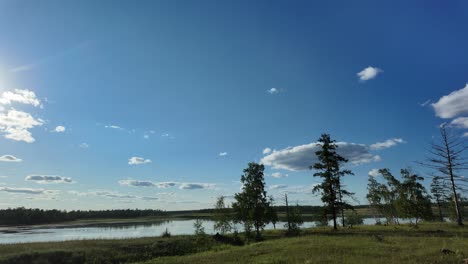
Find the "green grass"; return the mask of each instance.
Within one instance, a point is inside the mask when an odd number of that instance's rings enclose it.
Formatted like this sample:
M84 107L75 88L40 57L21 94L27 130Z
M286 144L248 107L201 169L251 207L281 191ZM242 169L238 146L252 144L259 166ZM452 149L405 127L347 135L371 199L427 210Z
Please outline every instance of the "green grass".
M176 237L163 238L159 237L153 238L126 239L104 240L87 240L56 242L15 244L5 245L0 245L0 263L9 263L13 264L30 263L118 263L125 263L141 261L162 256L173 256L199 252L210 249L216 243L211 240L202 241L202 243L193 236L174 236Z
M332 231L328 228L313 229L307 230L302 237L276 239L252 244L242 247L226 247L221 250L217 248L201 253L177 257L163 257L142 263L148 264L167 263L301 263L432 263L463 263L463 259L468 258L468 237L467 228L461 228L451 225L426 224L417 229L407 226L374 226L358 227L351 229L344 229L337 232ZM440 252L444 248L449 249L456 253L447 255Z
M268 231L264 232L265 241L250 244L243 246L233 246L216 242L208 236L202 239L191 236L177 236L166 238L155 237L151 238L108 240L90 240L59 242L17 244L11 245L0 245L0 263L142 263L201 263L205 264L214 263L366 263L462 263L464 258L468 258L468 228L447 224L425 223L416 228L407 225L395 226L360 226L350 229L341 229L333 232L329 227L308 229L303 231L301 236L290 238L284 236L284 231ZM445 255L440 252L444 248L452 250L454 254Z

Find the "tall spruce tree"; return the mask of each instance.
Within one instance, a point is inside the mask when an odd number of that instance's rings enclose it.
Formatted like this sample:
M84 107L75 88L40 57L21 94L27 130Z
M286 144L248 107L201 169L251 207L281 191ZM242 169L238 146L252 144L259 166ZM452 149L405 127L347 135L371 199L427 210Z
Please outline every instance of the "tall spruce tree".
M235 201L233 204L233 208L236 214L236 219L244 224L246 235L249 236L253 226L255 228L257 240L261 239L261 232L266 224L270 222L274 216L272 215L271 202L265 190L264 173L264 165L251 162L245 170L244 168L244 173L241 177L241 182L243 186L241 192L235 194Z
M334 231L337 229L337 221L336 221L339 210L345 210L343 209L352 207L344 201L343 196L352 194L344 189L341 183L341 178L347 175L352 175L353 173L349 170L343 170L340 168L342 164L347 162L348 160L341 156L335 150L339 147L335 144L335 140L332 140L329 134L322 134L317 143L319 150L315 153L319 161L309 168L316 170L313 176L322 178L322 182L314 187L313 192L322 194L321 200L325 205L326 213L332 214Z

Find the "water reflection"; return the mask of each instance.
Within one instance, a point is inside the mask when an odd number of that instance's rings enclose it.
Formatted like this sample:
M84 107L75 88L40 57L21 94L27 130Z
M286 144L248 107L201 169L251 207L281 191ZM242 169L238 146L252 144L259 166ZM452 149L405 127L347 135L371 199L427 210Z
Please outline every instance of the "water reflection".
M3 244L17 243L36 242L63 241L70 240L103 239L132 238L159 236L167 229L173 235L193 234L195 220L164 220L151 222L115 223L94 223L83 226L56 225L29 227L7 227L0 228L0 243ZM214 222L210 220L204 220L203 225L207 234L214 234L213 226ZM369 225L374 225L377 219L371 218L364 218L364 224ZM308 221L301 227L308 228L316 226L314 222ZM279 222L275 225L277 229L283 229L285 222ZM273 224L268 224L265 229L273 229ZM240 231L244 228L240 225L235 226ZM408 220L401 220L400 223L410 222ZM385 219L379 219L383 224ZM330 221L329 225L333 224Z

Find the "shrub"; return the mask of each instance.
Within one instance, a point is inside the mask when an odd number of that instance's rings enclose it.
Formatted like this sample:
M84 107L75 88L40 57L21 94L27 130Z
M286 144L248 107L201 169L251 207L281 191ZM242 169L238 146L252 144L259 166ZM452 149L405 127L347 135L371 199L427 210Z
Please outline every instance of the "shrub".
M354 211L351 214L347 215L345 220L345 224L351 226L357 225L361 225L364 224L364 220L362 216L358 214Z
M171 233L169 232L167 228L166 228L164 232L163 232L161 236L166 238L167 237L171 237Z

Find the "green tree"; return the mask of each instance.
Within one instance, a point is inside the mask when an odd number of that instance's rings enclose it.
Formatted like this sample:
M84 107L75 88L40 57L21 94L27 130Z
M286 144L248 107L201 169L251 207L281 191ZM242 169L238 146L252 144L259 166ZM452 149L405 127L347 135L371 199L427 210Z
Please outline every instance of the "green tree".
M384 206L383 211L387 219L387 223L394 223L399 224L400 208L400 203L399 199L401 190L401 182L393 176L389 169L385 168L386 169L380 169L379 172L383 177L386 180L387 184L383 184L380 191L382 198L384 202Z
M276 224L278 221L279 220L276 208L272 205L274 205L274 201L273 196L270 196L269 199L269 203L270 205L267 210L267 220L268 218L273 225L274 227L275 230L276 228Z
M203 226L203 221L200 219L196 219L195 223L194 221L195 235L198 236L204 236L205 234L205 228Z
M313 192L322 194L321 200L325 205L326 213L331 213L333 220L333 227L335 231L337 228L337 214L339 210L344 210L344 208L351 208L351 205L347 204L343 199L344 195L351 194L345 190L341 184L341 178L347 175L352 175L353 173L349 170L343 170L339 167L342 163L346 163L348 160L338 154L335 150L339 147L335 143L335 141L331 139L329 134L322 134L318 141L319 150L315 153L319 161L309 168L316 170L313 176L322 178L322 182L314 187Z
M366 196L367 199L370 205L374 212L374 218L376 222L376 223L380 223L380 220L378 220L378 215L385 215L384 210L385 206L383 204L383 199L382 190L384 190L384 188L381 183L378 182L374 176L369 176L367 188L368 192Z
M232 228L231 223L231 217L229 211L224 202L225 198L224 196L219 196L221 197L218 197L215 205L214 214L214 219L215 221L214 226L214 230L219 232L223 234L230 232Z
M432 181L430 187L430 191L433 197L438 208L438 211L439 219L442 223L444 221L442 213L442 207L444 202L447 198L447 195L443 184L440 178L441 177L436 176L432 178Z
M250 162L245 170L244 168L244 173L241 177L241 182L243 186L241 192L235 194L235 201L233 204L233 208L235 212L237 221L242 222L247 236L249 237L253 226L255 230L257 240L261 239L261 232L267 223L271 222L271 214L269 213L271 209L270 201L265 190L264 173L264 165L253 162Z
M404 217L411 218L415 218L415 225L417 225L420 219L432 219L433 215L431 207L431 202L430 197L427 192L425 188L421 183L424 179L424 178L413 173L408 169L402 169L401 172L403 182L401 183L400 188L400 193L399 202Z
M290 235L295 235L299 234L300 230L300 227L303 223L302 213L298 204L296 204L296 206L291 208L289 205L288 200L287 194L285 194L286 214L287 221L284 225L285 228L287 228L287 234Z
M364 218L355 211L352 211L351 213L346 216L346 225L348 225L351 227L355 225L360 225L364 224Z

